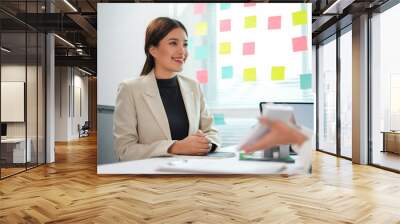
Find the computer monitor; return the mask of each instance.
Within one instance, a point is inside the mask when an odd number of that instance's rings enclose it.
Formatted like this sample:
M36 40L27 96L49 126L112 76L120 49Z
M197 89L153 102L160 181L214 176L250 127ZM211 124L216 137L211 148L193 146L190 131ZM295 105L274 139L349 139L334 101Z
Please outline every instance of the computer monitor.
M7 135L7 124L5 123L1 123L1 136L4 137L2 136L6 137Z
M288 105L292 107L294 111L294 115L295 117L296 123L302 126L306 127L311 130L314 130L314 104L312 103L300 102L301 103L295 102L261 102L260 105L260 112L262 115L264 105L268 104L266 103L283 104Z
M270 103L279 104L283 104L288 105L292 107L294 111L295 120L298 125L305 127L311 131L314 132L315 123L314 108L314 104L310 102L311 103L303 102L261 102L259 106L261 115L263 114L263 109L266 104ZM312 144L315 149L316 144L316 140L315 136L313 136L312 143Z

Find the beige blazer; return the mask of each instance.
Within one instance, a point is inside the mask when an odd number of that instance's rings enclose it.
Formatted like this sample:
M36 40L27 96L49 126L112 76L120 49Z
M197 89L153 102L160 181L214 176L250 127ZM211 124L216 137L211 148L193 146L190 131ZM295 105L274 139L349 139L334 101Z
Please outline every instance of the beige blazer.
M114 149L118 159L122 161L142 159L146 158L171 155L167 151L174 142L171 138L171 134L167 117L158 88L153 70L148 75L139 77L138 79L124 81L120 84L117 95L114 114ZM219 145L219 140L217 130L212 127L212 117L207 110L204 97L199 85L196 81L178 74L178 80L189 122L189 135L193 134L201 129L214 144Z

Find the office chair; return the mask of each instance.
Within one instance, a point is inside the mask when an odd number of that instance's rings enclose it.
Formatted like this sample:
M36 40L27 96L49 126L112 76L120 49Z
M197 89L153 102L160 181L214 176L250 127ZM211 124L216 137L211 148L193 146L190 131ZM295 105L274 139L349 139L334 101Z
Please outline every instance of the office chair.
M81 137L86 137L90 134L88 132L90 128L89 121L85 121L85 122L82 126L81 128L79 124L78 125L79 135L79 139Z

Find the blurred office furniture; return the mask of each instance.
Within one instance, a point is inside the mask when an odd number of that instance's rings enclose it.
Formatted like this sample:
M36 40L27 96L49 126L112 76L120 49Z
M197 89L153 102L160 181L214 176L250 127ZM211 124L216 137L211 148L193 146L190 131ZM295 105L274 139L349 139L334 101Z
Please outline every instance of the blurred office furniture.
M8 138L4 139L5 138L1 139L1 156L2 164L4 164L4 166L12 166L16 165L21 164L25 165L26 162L31 162L31 146L32 142L30 138L24 139L26 138Z
M5 139L7 135L7 124L5 123L1 123L1 139Z
M400 154L400 131L384 131L380 133L383 133L383 151L381 152L390 152L398 154Z
M83 137L87 137L89 134L90 124L89 126L89 121L85 121L85 122L81 127L78 123L78 126L79 138Z

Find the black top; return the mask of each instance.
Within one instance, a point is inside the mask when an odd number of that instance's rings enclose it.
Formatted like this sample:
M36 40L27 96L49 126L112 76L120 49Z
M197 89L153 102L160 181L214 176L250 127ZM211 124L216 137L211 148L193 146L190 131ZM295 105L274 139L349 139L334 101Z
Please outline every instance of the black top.
M161 97L167 116L169 124L172 140L182 140L188 136L189 128L189 123L184 103L182 95L180 89L178 81L177 76L170 79L157 79L157 83L158 87Z

